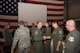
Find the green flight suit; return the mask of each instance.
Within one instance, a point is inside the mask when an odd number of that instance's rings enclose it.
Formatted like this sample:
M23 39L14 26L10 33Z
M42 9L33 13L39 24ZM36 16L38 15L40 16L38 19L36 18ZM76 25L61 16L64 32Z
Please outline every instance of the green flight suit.
M53 43L54 51L52 52L57 53L62 53L62 47L63 49L62 44L60 45L59 52L56 51L56 46L57 48L58 41L62 41L63 37L63 30L59 27L55 29L54 28L54 32L53 30L51 37L52 35L53 41Z
M13 38L11 33L8 28L5 28L3 33L5 34L3 34L6 42L5 45L7 46L11 46L12 44L12 42Z
M34 42L34 53L43 53L43 37L42 33L40 29L36 28L34 34L33 38Z
M46 39L46 44L44 44L44 53L50 53L50 39ZM51 36L51 28L50 27L46 27L45 29L44 36L47 36L45 37L50 36Z
M66 40L66 49L65 53L80 53L80 32L79 31L75 29L75 30L72 31L67 35Z

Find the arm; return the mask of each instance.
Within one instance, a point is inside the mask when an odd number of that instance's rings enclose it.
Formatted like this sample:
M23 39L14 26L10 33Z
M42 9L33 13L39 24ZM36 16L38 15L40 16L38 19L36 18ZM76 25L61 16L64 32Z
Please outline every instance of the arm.
M71 35L70 33L70 37L69 36L68 40L66 44L70 46L66 46L68 50L69 49L72 53L78 53L76 52L80 50L79 45L80 47L80 34L75 32L74 31ZM73 38L70 38L71 36ZM71 48L73 49L70 49Z
M59 49L62 43L63 37L63 30L61 29L60 28L59 32L58 36L59 35L58 39L58 43L56 49L56 51L59 51Z
M62 42L63 41L58 41L58 42L57 46L56 51L59 51L59 48Z
M16 31L14 36L13 43L11 49L11 53L13 53L16 46L19 39L19 37L17 33L17 31Z

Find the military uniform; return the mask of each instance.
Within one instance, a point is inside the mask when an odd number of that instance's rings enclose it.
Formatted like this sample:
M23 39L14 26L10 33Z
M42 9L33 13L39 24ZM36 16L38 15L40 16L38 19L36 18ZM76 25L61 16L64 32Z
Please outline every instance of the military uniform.
M34 39L34 53L43 53L43 40L42 31L40 29L36 28L34 34L33 41Z
M51 37L52 35L53 41L53 45L54 49L53 53L62 53L62 47L63 49L62 44L61 44L59 48L59 52L56 51L57 46L58 42L58 41L62 41L63 37L63 30L59 27L55 29L54 28L54 32L53 30Z
M50 53L50 39L46 39L46 43L44 45L44 53ZM45 29L44 36L47 36L45 37L51 36L51 28L50 27L46 27Z
M30 38L29 29L27 27L21 26L19 26L21 27L17 29L15 33L13 42L12 47L11 49L14 50L14 49L17 44L18 41L18 52L21 53L28 53L30 48Z
M66 49L65 53L80 53L80 32L76 30L71 31L67 36L66 39Z
M31 30L31 38L33 44L33 38L36 27L32 27Z
M11 46L12 44L12 42L13 38L11 33L8 28L5 28L3 33L5 40L6 41L5 46Z

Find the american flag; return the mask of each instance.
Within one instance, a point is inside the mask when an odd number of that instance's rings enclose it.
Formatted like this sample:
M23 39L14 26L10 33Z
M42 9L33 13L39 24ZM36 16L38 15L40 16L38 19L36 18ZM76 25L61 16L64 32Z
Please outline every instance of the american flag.
M25 2L25 0L1 0L0 3L0 31L1 33L5 25L10 24L11 28L12 29L16 29L17 28L18 16L18 2Z
M18 16L18 2L23 2L35 4L47 5L47 21L50 23L54 21L58 21L61 25L63 23L64 13L64 1L59 1L45 0L1 0L0 3L0 30L1 32L6 24L10 24L11 25L11 29L16 29L17 28Z
M47 5L47 21L50 23L56 21L60 22L58 23L62 25L63 24L64 12L64 1L63 0L61 1L54 1L50 0L52 1L48 0L27 0L28 3L36 4Z

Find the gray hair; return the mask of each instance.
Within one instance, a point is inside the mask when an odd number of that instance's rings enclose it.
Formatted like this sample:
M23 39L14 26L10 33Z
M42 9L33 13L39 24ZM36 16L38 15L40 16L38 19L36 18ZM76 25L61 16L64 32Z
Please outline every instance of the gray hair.
M67 24L70 26L75 27L75 21L71 19L67 21Z

